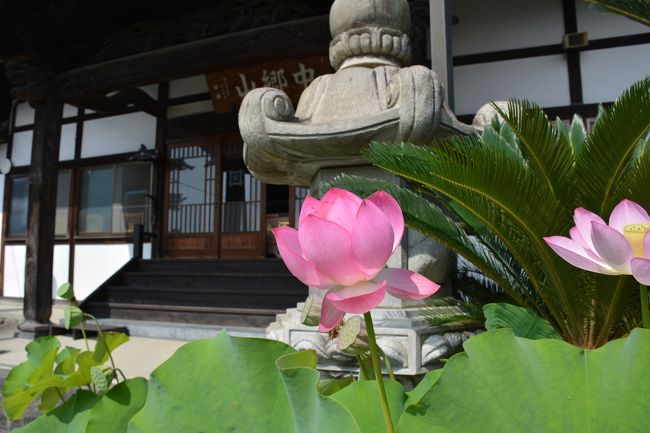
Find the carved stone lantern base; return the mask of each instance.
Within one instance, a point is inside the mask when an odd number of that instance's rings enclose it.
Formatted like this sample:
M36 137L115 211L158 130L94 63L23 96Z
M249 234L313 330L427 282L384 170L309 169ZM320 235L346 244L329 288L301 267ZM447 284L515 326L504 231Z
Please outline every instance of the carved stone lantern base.
M390 315L398 310L380 309L372 312L378 344L389 359L396 376L419 376L434 368L440 367L440 360L447 358L460 350L464 341L479 331L475 328L459 325L432 327L421 318L413 320L403 319L393 320ZM345 373L357 373L358 363L354 356L340 352L337 347L337 342L326 333L319 333L317 327L301 325L300 319L304 303L299 303L297 307L277 316L277 320L267 328L267 338L283 341L298 350L312 349L317 352L319 358L318 369L335 378ZM409 309L399 309L399 315L409 314ZM419 316L418 310L410 311L414 318ZM400 323L409 326L398 326Z

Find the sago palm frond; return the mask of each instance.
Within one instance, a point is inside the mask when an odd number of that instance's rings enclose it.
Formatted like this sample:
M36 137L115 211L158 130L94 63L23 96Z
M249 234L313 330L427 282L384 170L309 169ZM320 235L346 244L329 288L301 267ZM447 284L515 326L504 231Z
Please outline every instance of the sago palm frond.
M511 148L495 141L488 146L476 138L456 138L438 142L427 148L404 144L398 146L378 143L373 143L368 152L369 159L374 164L419 184L423 190L444 195L472 213L492 232L502 240L512 255L526 271L532 285L554 317L563 320L554 320L566 334L579 323L579 318L569 301L576 287L570 282L562 283L556 270L568 266L551 251L543 241L543 236L569 229L564 219L555 216L567 214L566 209L554 194L550 186L537 171L529 167L529 161L518 158ZM566 326L567 321L573 325Z
M650 27L650 1L646 0L583 0L593 6L592 9L596 12L606 12L618 14L646 25Z
M558 199L567 204L575 200L575 194L573 182L573 172L575 168L575 157L569 139L556 128L549 127L549 120L544 112L536 105L527 101L519 100L511 100L508 104L508 113L503 112L498 106L494 106L517 137L519 146L525 159L530 162L530 166L539 173L541 179ZM490 143L486 142L484 137L484 142L488 147Z
M584 148L577 156L576 179L582 205L600 215L608 215L611 210L623 197L617 195L616 192L624 178L629 175L635 161L634 157L640 143L644 138L650 127L650 76L626 90L616 102L599 116L590 134L586 139ZM650 203L639 203L645 206Z
M483 323L484 319L480 308L467 302L451 297L445 297L441 298L431 298L426 300L426 305L419 310L427 320L431 326L440 326L449 324L468 323Z
M637 323L640 312L638 289L638 283L631 276L625 275L615 277L595 274L590 274L594 281L594 302L596 306L596 320L600 323L593 341L595 347L601 346L611 339L628 334Z
M650 169L650 132L643 141L641 140L631 158L630 164L628 165L629 169L617 187L614 195L618 198L629 197L634 197L636 202L647 208L650 208L650 187L648 184Z

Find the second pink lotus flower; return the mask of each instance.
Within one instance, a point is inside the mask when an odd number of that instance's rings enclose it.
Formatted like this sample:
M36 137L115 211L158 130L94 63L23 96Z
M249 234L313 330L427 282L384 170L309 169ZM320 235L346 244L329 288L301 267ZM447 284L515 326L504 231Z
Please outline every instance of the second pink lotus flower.
M400 243L404 230L404 220L398 203L387 193L379 191L364 200L345 190L333 188L324 195L320 201L310 196L304 201L299 220L299 228L280 227L273 230L281 256L290 271L306 285L325 290L320 325L321 332L329 331L340 323L346 313L361 314L368 312L382 302L386 292L403 299L422 299L434 294L440 286L419 274L405 269L386 269L385 266L391 254Z
M608 225L600 216L582 208L576 209L574 215L575 227L570 229L570 238L555 236L544 238L547 243L558 255L571 264L579 268L598 273L615 275L620 274L632 274L640 284L650 285L650 217L644 209L634 202L626 199L620 202L613 210L610 216Z

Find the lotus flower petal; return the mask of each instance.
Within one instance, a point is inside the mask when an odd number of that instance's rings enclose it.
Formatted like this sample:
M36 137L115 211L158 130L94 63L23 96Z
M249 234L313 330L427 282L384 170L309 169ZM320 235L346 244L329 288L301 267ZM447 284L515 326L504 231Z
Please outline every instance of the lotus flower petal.
M345 317L345 312L339 309L330 301L325 296L323 299L319 329L320 332L327 332L336 327L341 321Z
M549 246L563 259L572 265L585 270L605 274L614 275L619 274L603 262L597 261L590 257L581 246L571 239L560 236L544 237L544 239Z
M582 248L581 254L585 255L589 257L594 261L599 263L604 261L594 250L593 247L593 243L590 238L588 242L583 239L581 234L577 227L572 227L569 232L571 238L578 246Z
M591 237L591 223L595 221L602 224L606 224L604 220L599 216L585 209L581 208L577 208L574 212L574 220L579 233L581 238L584 242L585 248L594 251L594 246Z
M367 279L371 279L381 271L384 267L393 250L393 245L394 239L392 226L382 211L370 201L363 201L360 206L352 227L351 233L352 237L352 249L361 270Z
M650 231L648 231L645 236L644 239L644 257L649 258L650 258Z
M422 275L418 273L405 269L398 269L386 269L380 272L376 279L386 281L388 292L392 295L399 298L404 299L420 300L433 295L441 286L431 281Z
M337 223L346 229L349 233L353 233L353 226L355 218L361 203L358 205L345 198L337 198L329 207L326 214L322 216L329 221Z
M305 218L298 231L298 237L305 258L312 263L320 272L339 285L349 285L355 283L363 278L352 250L350 233L341 226L313 214Z
M396 200L384 191L377 191L366 199L376 205L387 217L393 229L394 236L393 249L394 250L400 242L402 238L404 230L404 220L402 212Z
M613 210L610 216L609 222L609 226L622 233L625 226L633 224L645 224L650 223L650 217L644 209L636 203L630 200L625 199L618 204Z
M636 280L640 283L644 285L650 285L650 259L640 258L633 258L631 261L631 270L632 274Z
M348 191L336 188L332 188L322 197L318 211L318 215L325 219L336 223L340 225L350 232L359 207L362 203L362 199L354 194Z
M307 285L323 289L327 289L335 285L332 281L316 269L314 265L303 257L302 250L298 238L298 231L289 227L279 227L272 230L276 240L277 245L284 262L291 273L302 282Z
M305 218L309 215L313 214L317 214L319 208L321 204L319 200L316 199L311 196L307 196L304 200L302 205L300 214L299 219L299 226Z
M385 281L378 283L371 281L363 281L356 284L344 287L338 291L331 290L325 295L325 299L332 303L337 309L354 314L363 314L374 308L381 303L385 295L387 284Z
M592 239L596 251L601 258L610 266L621 273L627 274L631 274L630 265L630 261L633 256L631 247L623 234L615 229L603 224L596 222L592 222Z

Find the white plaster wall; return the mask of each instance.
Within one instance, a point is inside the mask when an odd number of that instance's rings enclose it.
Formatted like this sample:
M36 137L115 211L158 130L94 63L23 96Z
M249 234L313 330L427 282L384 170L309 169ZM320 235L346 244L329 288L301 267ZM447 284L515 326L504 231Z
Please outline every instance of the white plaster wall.
M82 142L82 158L130 152L136 152L142 144L151 149L155 147L156 123L156 118L146 113L139 112L88 121L84 123Z
M172 98L197 94L204 93L209 91L206 78L204 75L194 76L170 81L169 86L169 97Z
M564 32L562 5L561 0L493 0L489 1L475 0L453 0L452 5L452 13L459 18L459 23L452 27L452 47L454 56L561 43Z
M3 296L10 297L17 297L22 298L24 294L25 261L26 249L25 245L7 245L5 248L5 253L3 271Z
M68 244L55 245L54 252L52 291L53 298L58 298L56 295L56 291L61 284L69 281L69 259L70 249Z
M611 14L601 14L590 11L587 4L582 1L576 1L576 7L578 26L578 30L582 32L587 32L590 40L626 35L644 33L649 31L648 27L619 15Z
M158 84L150 84L152 85L142 86L138 88L142 90L144 91L150 96L154 99L158 100Z
M194 114L201 113L210 112L214 111L212 101L208 100L207 101L203 101L174 106L169 107L167 113L167 118L174 118Z
M77 116L78 112L78 111L77 107L68 104L64 104L63 109L63 118L68 118Z
M650 44L581 52L580 54L584 103L593 103L614 101L623 91L635 82L644 78L650 74Z
M475 114L478 109L485 104L495 100L507 100L511 98L528 99L543 107L562 106L570 104L568 77L564 55L555 55L514 60L462 66L454 68L454 79L455 111L458 115Z
M70 160L74 159L75 144L76 138L77 127L76 122L72 124L68 124L62 125L61 130L60 147L59 156L59 160L62 161Z
M5 250L4 273L4 296L22 298L24 295L24 291L26 251L25 245L6 245ZM69 245L55 245L54 252L53 270L52 293L53 298L56 298L56 291L59 286L70 279L68 278L69 270Z
M15 126L21 126L30 125L34 123L35 111L27 102L22 102L16 106L15 117Z
M14 166L25 166L31 164L31 155L33 136L33 131L24 131L13 134L12 154L10 158Z
M133 244L125 244L82 245L78 244L75 248L74 279L75 295L80 299L84 299L95 290L127 262L132 257L133 251ZM151 258L151 244L144 244L143 251L144 258Z

